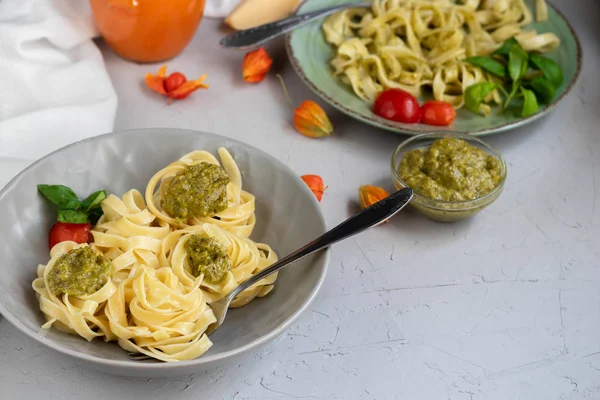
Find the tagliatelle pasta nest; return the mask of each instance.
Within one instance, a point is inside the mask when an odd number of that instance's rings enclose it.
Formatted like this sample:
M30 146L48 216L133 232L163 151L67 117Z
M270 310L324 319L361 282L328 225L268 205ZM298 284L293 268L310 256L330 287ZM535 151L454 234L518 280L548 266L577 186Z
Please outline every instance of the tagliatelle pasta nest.
M125 350L142 353L163 361L179 361L193 359L207 351L213 345L204 332L216 320L209 304L223 298L242 282L277 261L277 255L268 245L254 242L248 238L254 226L254 196L242 190L240 173L236 163L226 149L220 148L219 153L225 173L229 176L226 193L226 209L216 215L180 221L169 216L160 205L162 191L157 186L168 185L171 179L187 167L202 162L220 165L213 155L204 151L196 151L186 155L157 173L148 184L146 196L150 201L147 205L141 193L133 188L120 198L112 194L101 202L103 214L92 231L93 241L90 245L62 242L52 247L48 264L38 266L37 277L32 284L47 322L42 327L46 329L53 327L89 340L100 337L107 341L116 341ZM77 296L66 293L54 295L49 277L56 263L72 251L84 247L89 247L93 254L103 257L113 265L110 276L100 289L94 288L91 294ZM214 282L206 279L206 271L194 274L191 264L192 260L186 249L186 242L195 235L210 238L222 251L230 269L223 272L223 277ZM232 302L231 307L240 307L259 297L267 296L272 290L278 274L272 274L240 293Z
M175 226L182 227L208 222L245 237L250 236L255 224L254 206L255 200L254 196L248 192L242 190L242 178L238 167L231 155L226 149L220 148L218 152L221 160L221 164L211 153L204 151L195 151L187 154L156 173L150 180L146 188L145 197L149 210L161 220ZM227 208L209 217L193 217L186 220L181 220L168 215L163 209L162 203L165 196L165 189L173 178L187 167L198 165L203 163L221 166L226 172L230 180L227 186Z
M559 46L560 40L552 33L540 33L525 27L533 21L532 13L522 0L374 0L371 9L348 9L329 16L321 26L327 42L335 46L335 56L331 61L335 75L352 88L356 95L367 102L373 102L379 92L392 88L402 89L418 97L422 95L423 88L431 90L435 99L447 102L458 108L464 106L463 93L471 84L491 80L490 76L479 68L461 60L473 56L488 55L501 46L505 40L514 37L526 51L547 52ZM547 19L548 13L545 0L537 0L536 11L538 21ZM500 103L498 92L492 92L486 101Z

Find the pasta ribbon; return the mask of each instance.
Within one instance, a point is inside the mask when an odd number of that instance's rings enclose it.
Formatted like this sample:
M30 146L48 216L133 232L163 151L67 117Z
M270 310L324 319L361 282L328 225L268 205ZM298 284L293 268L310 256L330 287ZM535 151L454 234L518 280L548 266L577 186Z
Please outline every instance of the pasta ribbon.
M167 267L156 269L143 265L130 277L121 282L115 294L108 299L105 311L111 329L117 337L119 345L129 351L142 353L163 361L178 361L192 359L201 355L211 347L212 343L204 333L210 324L217 320L204 298L203 292L198 289L201 279L189 288L181 284L171 269Z
M136 267L143 265L158 269L159 264L157 255L160 251L161 241L171 230L170 224L159 219L147 209L143 198L140 192L134 189L127 192L121 199L111 193L101 204L104 214L91 232L94 239L92 246L104 253L106 257L113 262L113 280L119 282L129 277L132 270Z

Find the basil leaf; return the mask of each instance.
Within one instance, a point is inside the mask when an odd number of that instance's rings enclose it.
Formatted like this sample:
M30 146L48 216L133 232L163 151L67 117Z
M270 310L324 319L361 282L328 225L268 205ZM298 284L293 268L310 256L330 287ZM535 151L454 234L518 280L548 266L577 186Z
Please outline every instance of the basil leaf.
M92 209L88 214L88 219L92 226L95 226L98 221L103 214L103 210L100 208L94 208L96 209Z
M513 45L510 50L509 54L508 71L513 83L517 81L524 76L527 71L528 67L528 53L518 45Z
M493 52L492 55L499 55L508 58L510 50L515 44L519 45L516 39L514 37L509 39L508 39L504 42L502 46Z
M562 70L558 64L553 60L538 54L531 54L530 57L531 64L537 69L541 70L546 78L557 88L561 86L564 80L563 74Z
M481 68L489 73L502 78L506 76L506 67L499 62L489 57L476 56L474 57L470 57L465 59L464 61Z
M541 103L546 104L550 104L554 98L556 89L553 83L547 78L536 77L529 81L528 87L530 86Z
M88 223L88 215L86 212L74 210L70 210L60 209L58 212L58 218L57 218L59 222L68 223L72 223L81 224Z
M56 205L60 209L77 209L81 204L77 196L72 189L62 185L51 185L41 184L37 185L38 191L51 202Z
M84 200L81 204L81 209L88 212L95 208L99 207L101 202L106 198L106 193L103 189L99 191L93 193Z
M537 99L533 91L521 87L521 91L524 97L524 101L522 110L521 115L524 117L530 116L536 113L539 107L538 104Z
M497 88L496 84L492 82L481 82L469 86L465 92L464 99L466 107L472 112L479 113L481 103L491 92Z

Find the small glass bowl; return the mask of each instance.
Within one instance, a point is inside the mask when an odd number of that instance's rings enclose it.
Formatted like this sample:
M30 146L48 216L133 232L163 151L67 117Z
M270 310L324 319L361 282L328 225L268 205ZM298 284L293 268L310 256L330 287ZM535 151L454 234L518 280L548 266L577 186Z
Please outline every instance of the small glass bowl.
M500 161L502 177L498 185L489 193L479 198L465 201L445 201L433 199L424 196L415 191L413 199L409 204L414 208L430 219L441 222L453 222L467 218L479 212L492 203L499 197L503 190L507 171L505 161L500 153L492 147L484 142L470 135L449 133L445 132L436 132L418 135L410 138L399 145L393 155L391 160L392 178L396 188L399 189L409 186L402 181L399 175L398 168L401 160L407 152L418 148L429 147L437 139L450 136L467 141L471 145L480 148Z

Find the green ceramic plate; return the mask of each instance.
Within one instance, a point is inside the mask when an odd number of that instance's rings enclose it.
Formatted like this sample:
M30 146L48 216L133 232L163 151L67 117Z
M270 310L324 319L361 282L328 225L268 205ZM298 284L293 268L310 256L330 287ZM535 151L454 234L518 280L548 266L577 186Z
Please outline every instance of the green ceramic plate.
M553 103L541 109L535 114L526 118L520 117L515 113L508 112L503 114L499 114L499 107L495 107L490 116L486 118L462 109L458 111L456 119L450 127L443 128L420 124L401 124L378 117L371 110L371 105L363 101L354 94L351 89L334 77L329 62L334 57L333 49L325 40L321 30L322 20L315 21L288 34L286 41L286 47L291 63L302 80L317 94L334 107L356 119L381 128L401 133L414 135L426 132L445 130L476 135L484 135L508 130L536 120L552 110L573 87L580 73L582 59L580 43L573 29L557 9L550 4L548 21L530 25L539 32L553 32L560 38L561 44L558 49L546 55L556 61L562 68L565 80L562 86L558 89ZM298 10L299 14L339 4L360 1L358 0L306 0ZM531 10L535 10L534 0L525 0Z

